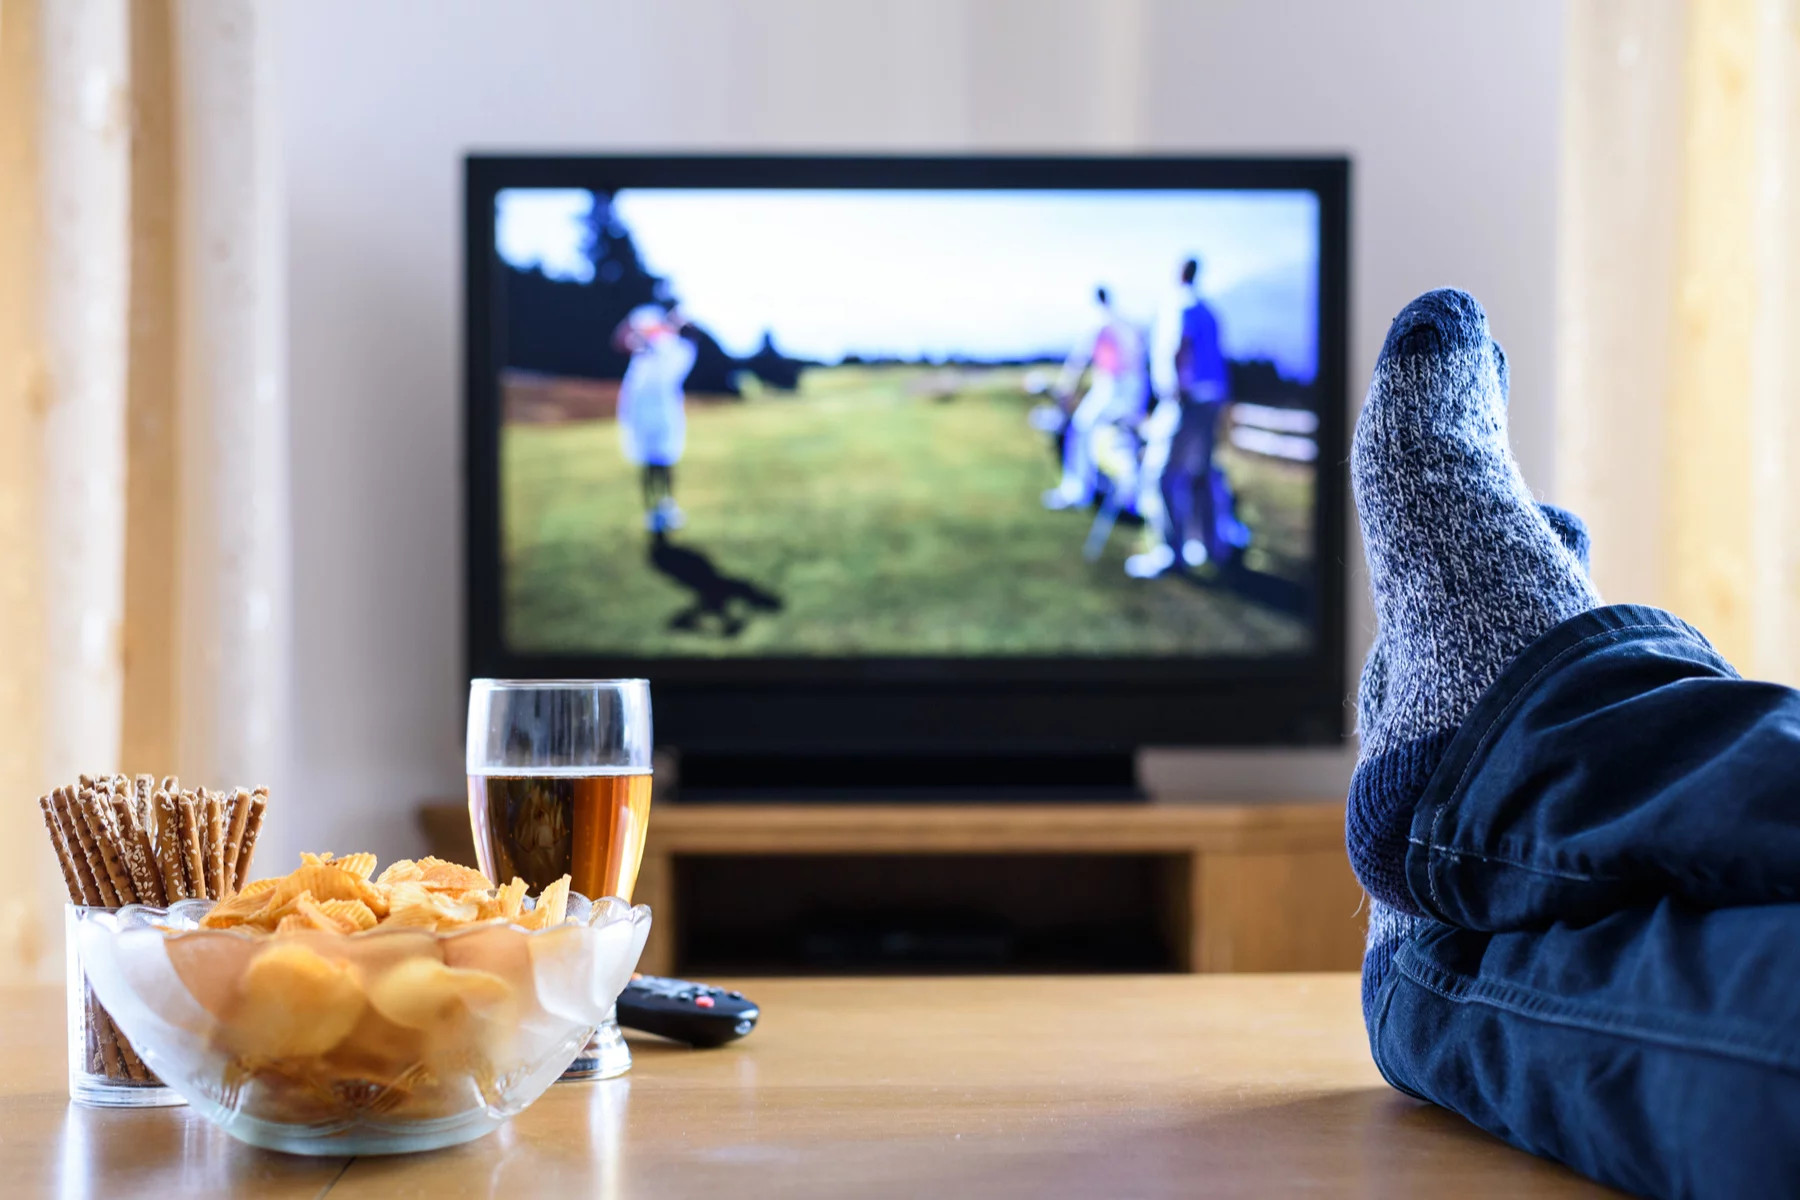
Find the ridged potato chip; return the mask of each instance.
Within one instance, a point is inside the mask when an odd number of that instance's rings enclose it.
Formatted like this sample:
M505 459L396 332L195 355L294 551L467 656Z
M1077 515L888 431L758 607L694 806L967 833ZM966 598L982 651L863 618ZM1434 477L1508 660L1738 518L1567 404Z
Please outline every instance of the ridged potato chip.
M371 852L359 852L334 861L334 865L366 881L370 879L377 864L376 856Z
M361 900L328 900L321 903L319 908L334 919L349 926L349 932L355 932L375 927L379 920L375 913Z
M344 870L365 880L371 876L378 860L372 852L362 852L340 857L331 852L302 852L302 865L328 865L338 869Z

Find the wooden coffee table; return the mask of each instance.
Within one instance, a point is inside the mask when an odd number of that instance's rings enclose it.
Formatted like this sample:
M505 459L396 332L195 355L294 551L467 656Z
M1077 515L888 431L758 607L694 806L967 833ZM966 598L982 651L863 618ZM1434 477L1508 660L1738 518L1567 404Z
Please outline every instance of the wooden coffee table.
M67 1104L60 988L0 991L0 1191L9 1196L510 1197L957 1197L1362 1196L1553 1197L1612 1195L1561 1168L1514 1151L1449 1114L1409 1100L1385 1086L1369 1059L1352 974L1321 975L742 981L766 1012L761 1028L736 1046L700 1053L649 1040L635 1043L636 1067L625 1079L558 1087L495 1134L460 1148L395 1158L301 1159L239 1145L186 1109L96 1111Z

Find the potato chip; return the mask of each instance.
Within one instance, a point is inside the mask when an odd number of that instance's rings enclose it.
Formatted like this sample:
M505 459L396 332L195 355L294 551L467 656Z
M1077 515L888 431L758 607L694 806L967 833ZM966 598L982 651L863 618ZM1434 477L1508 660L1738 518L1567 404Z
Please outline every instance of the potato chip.
M539 930L560 924L565 918L571 876L565 874L543 889L533 910L522 914L517 923L526 929Z
M240 983L240 1007L231 1025L238 1053L278 1058L323 1054L350 1032L364 1011L366 1000L359 980L350 965L330 960L299 942L279 941L262 950L246 969Z
M253 882L217 903L201 922L203 928L222 928L243 923L266 906L279 887L281 881L276 879L266 879Z
M494 885L480 872L472 868L429 857L418 862L422 882L435 890L458 892L473 890L490 890Z
M516 920L522 910L522 902L528 890L525 881L515 875L508 884L498 890L497 897L501 914L509 920Z
M276 878L266 878L248 883L237 889L223 904L245 901L259 897L265 897L279 887L281 881Z
M376 880L377 885L390 885L406 883L418 883L422 878L422 871L416 861L403 859L392 863Z
M374 912L360 900L326 900L319 905L320 909L335 919L350 926L350 931L354 932L375 927L379 920Z
M377 864L376 856L370 852L359 852L334 861L334 865L366 881L370 879Z
M435 960L417 958L405 960L377 978L368 990L369 1003L379 1014L394 1024L427 1032L446 1032L469 1016L495 1010L512 998L512 988L498 976L482 970L450 967Z
M281 918L276 924L273 932L279 935L284 935L293 933L314 931L315 927L307 917L298 913L292 913Z
M324 909L313 897L310 892L302 892L294 901L296 913L305 918L317 929L328 932L349 933L357 931L347 920L340 920Z
M417 903L405 903L392 907L386 918L381 921L382 927L417 927L434 931L438 926L440 914L434 906L427 902Z
M386 898L374 885L334 864L321 863L306 865L287 876L281 890L291 895L304 890L311 892L314 900L352 899L361 901L379 916L386 912L387 906Z

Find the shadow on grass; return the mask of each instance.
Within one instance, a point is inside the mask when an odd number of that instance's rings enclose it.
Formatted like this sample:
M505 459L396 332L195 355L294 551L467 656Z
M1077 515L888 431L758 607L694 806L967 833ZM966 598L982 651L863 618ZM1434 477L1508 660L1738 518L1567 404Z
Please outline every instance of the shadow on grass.
M747 625L749 614L779 612L784 605L781 597L750 580L723 574L706 553L690 546L677 546L663 533L657 533L650 542L648 558L649 566L691 593L691 603L670 617L666 626L672 630L701 634L712 624L721 638L736 638Z
M1239 557L1235 556L1215 570L1186 573L1185 577L1195 586L1205 589L1229 591L1255 604L1301 620L1312 620L1314 599L1311 591L1306 585L1281 576L1252 569L1243 565Z

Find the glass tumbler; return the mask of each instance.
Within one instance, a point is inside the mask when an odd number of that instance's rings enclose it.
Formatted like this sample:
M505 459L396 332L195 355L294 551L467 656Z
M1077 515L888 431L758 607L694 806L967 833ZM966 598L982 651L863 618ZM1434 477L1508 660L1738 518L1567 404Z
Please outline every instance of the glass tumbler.
M68 1072L69 1095L74 1102L93 1107L152 1107L181 1105L187 1103L151 1071L112 1020L91 989L80 960L76 927L85 907L67 903L65 907L65 960Z
M651 799L652 733L649 688L646 680L475 680L471 681L466 744L466 769L470 814L480 868L498 884L520 876L535 894L564 874L570 874L572 890L595 900L611 895L630 901L643 852ZM627 1072L632 1060L612 1012L562 1079L606 1079Z

